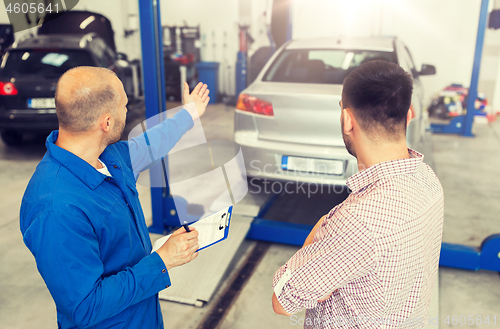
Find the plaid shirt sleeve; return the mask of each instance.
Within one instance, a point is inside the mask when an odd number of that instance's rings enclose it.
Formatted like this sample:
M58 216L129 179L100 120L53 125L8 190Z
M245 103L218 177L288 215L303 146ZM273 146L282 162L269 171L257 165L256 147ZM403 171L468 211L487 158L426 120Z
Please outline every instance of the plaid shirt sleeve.
M375 263L376 255L376 249L371 233L361 221L344 207L335 207L328 215L316 233L312 244L302 248L284 265L276 272L273 281L273 288L279 302L286 312L294 314L305 308L309 309L317 307L318 300L322 298L348 283L365 275L369 272Z

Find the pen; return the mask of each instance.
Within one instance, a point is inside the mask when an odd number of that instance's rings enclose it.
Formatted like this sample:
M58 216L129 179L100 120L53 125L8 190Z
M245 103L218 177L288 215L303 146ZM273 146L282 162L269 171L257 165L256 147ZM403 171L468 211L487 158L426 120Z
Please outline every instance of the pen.
M186 221L183 222L186 223L182 225L186 231L187 232L191 232L191 230L190 230L188 225Z

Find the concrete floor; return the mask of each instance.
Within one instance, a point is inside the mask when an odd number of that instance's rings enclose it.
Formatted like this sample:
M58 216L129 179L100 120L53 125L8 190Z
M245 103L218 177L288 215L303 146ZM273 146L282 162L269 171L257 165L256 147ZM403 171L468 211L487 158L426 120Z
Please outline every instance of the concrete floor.
M445 191L445 212L444 241L476 246L490 234L499 233L498 216L500 212L500 165L500 120L491 124L476 124L474 128L475 138L465 138L449 135L436 135L432 136L436 169ZM0 211L0 329L55 328L55 306L37 270L32 256L23 243L18 224L18 213L22 195L30 177L45 151L43 138L32 138L19 148L8 148L0 142L0 181L2 200ZM500 327L500 278L498 273L485 271L472 272L440 267L439 303L439 322L444 329L446 317L469 315L485 317L489 315L490 325L465 325L469 328ZM272 277L276 269L284 263L296 251L297 247L276 244L272 244L221 321L220 328L299 328L288 318L273 314L270 302ZM257 243L246 239L240 247L232 264L225 274L225 278L210 303L202 308L162 301L161 304L166 328L197 328L219 299ZM232 139L233 111L225 109L223 105L211 105L202 121L208 139ZM138 187L146 217L150 219L150 201L147 187ZM494 324L493 315L499 324Z

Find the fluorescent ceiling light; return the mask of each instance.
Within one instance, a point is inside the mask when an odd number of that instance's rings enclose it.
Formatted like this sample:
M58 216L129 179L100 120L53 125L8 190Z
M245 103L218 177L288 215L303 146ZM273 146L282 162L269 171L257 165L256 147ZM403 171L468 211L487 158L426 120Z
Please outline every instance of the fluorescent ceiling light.
M95 20L95 15L94 17L93 15L88 17L80 24L80 28L83 30L90 24Z

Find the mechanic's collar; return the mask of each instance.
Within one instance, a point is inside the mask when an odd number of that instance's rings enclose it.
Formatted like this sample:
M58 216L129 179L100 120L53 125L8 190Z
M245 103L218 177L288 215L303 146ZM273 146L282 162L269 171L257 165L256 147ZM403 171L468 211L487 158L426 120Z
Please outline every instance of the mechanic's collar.
M102 183L102 182L107 176L99 172L87 162L76 155L56 145L55 143L58 137L58 130L54 130L47 138L46 143L46 147L49 155L82 181L92 190ZM109 163L107 158L108 161L103 161L108 165L113 163Z

